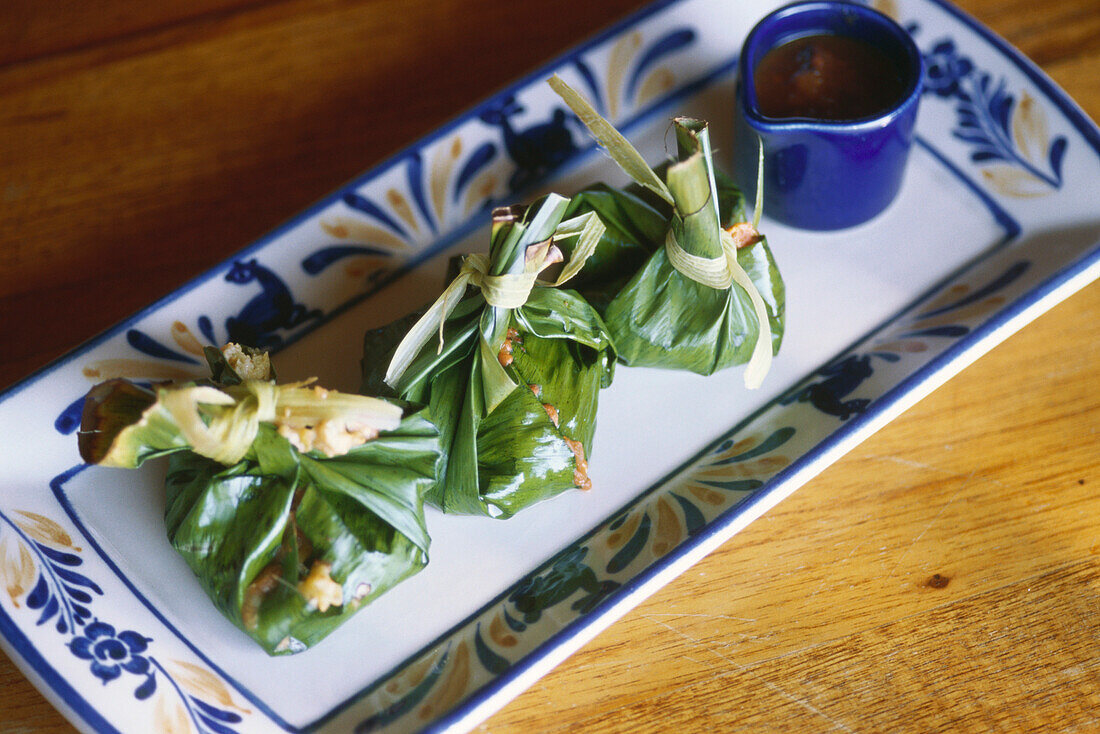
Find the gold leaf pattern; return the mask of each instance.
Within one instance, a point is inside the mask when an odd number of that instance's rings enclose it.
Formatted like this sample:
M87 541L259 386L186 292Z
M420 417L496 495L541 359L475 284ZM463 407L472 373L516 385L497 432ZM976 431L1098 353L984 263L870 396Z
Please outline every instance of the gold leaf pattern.
M468 187L465 197L464 204L464 210L468 214L492 196L496 189L498 184L498 180L496 176L490 173L485 173L478 177L473 184Z
M375 271L384 266L388 259L383 257L364 256L356 259L344 265L344 272L349 278L359 280L365 277L370 273Z
M656 529L652 548L655 556L662 556L678 543L682 537L681 526L678 518L666 498L662 497L656 503L657 516Z
M453 139L448 151L433 162L430 180L430 189L435 213L438 221L443 221L447 187L453 167L461 155L462 151L461 137L456 135Z
M183 706L177 700L168 701L166 697L162 695L157 698L154 717L156 724L156 731L161 734L181 734L193 732L192 724Z
M623 79L630 59L642 44L642 36L638 30L624 36L617 41L612 48L609 61L607 79L609 118L612 122L619 116L619 102L622 92Z
M653 71L645 80L639 90L636 104L640 106L651 100L655 99L670 91L675 85L675 76L669 69L662 67Z
M386 193L386 199L393 210L399 217L415 231L419 231L419 224L406 198L400 192L395 189L389 189Z
M14 606L19 607L18 600L31 586L34 581L36 568L32 557L25 544L15 538L16 552L11 549L8 542L9 536L0 536L0 572L3 576L6 590Z
M518 642L518 640L505 624L501 616L497 615L491 621L489 627L489 635L492 640L502 647L514 647Z
M401 675L392 680L386 685L385 690L395 696L405 690L410 690L422 682L437 661L439 655L427 655L406 668Z
M703 468L694 473L695 478L704 481L708 479L720 480L762 478L786 466L789 460L781 456L767 456L745 461L715 465Z
M228 689L219 677L205 668L185 661L172 660L174 678L183 688L198 698L207 701L214 701L222 706L233 708L244 713L250 713L249 709L242 707L235 703Z
M18 527L35 540L56 546L61 546L78 552L82 549L73 546L71 538L68 534L57 522L40 514L23 511L17 511L18 514L25 518L26 522L17 522Z
M719 492L703 485L694 483L687 484L687 490L694 496L701 501L714 506L720 506L726 501L726 496Z
M469 651L467 643L464 641L457 644L455 648L443 681L435 690L426 703L417 714L422 721L429 721L439 713L450 710L464 695L468 687L470 675L469 664Z
M789 465L791 461L789 457L782 455L773 455L769 456L761 457L755 461L757 467L761 478L769 477Z
M956 284L932 298L925 306L925 312L934 311L952 304L963 298L963 297L972 290L968 284Z
M349 240L356 243L381 247L396 251L408 250L409 246L406 242L387 230L346 217L340 216L329 220L323 220L319 223L323 231L335 238L343 240Z
M897 4L895 0L874 0L872 5L875 9L893 19L896 21L899 20L899 12Z
M716 461L741 455L754 448L762 441L761 437L755 435L751 435L734 443L726 449L713 457Z
M640 522L642 513L635 513L621 526L613 532L609 534L606 541L609 548L614 549L625 543L628 538L632 537Z
M1015 145L1025 159L1034 164L1038 164L1047 153L1049 141L1045 116L1042 108L1027 92L1023 92L1019 103L1014 110L1011 126Z
M912 328L925 329L943 325L954 324L981 318L1001 308L1007 300L1003 295L995 295L930 318L923 318L915 320L911 325Z
M1002 164L1000 165L991 165L982 171L983 176L988 184L1002 195L1017 198L1033 198L1045 195L1049 193L1046 183L1026 170Z
M203 345L194 335L186 325L179 321L175 321L172 325L171 332L171 336L178 346L186 352L200 357L204 356L203 349Z

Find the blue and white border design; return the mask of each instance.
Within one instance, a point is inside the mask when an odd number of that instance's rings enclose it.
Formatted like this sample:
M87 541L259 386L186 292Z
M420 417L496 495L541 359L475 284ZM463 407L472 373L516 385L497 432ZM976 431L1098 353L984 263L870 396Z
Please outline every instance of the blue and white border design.
M774 505L832 461L1042 311L1100 275L1100 248L1093 242L1053 259L1017 214L1033 199L1053 200L1071 186L1065 164L1075 144L1090 161L1100 157L1100 132L1041 72L969 18L940 0L878 3L907 25L925 52L931 75L923 103L942 130L917 142L978 198L1003 235L987 254L927 292L877 330L849 347L540 566L486 606L304 730L448 729L471 726L643 598ZM708 22L717 0L662 0L409 148L205 276L1 396L0 406L52 376L80 371L86 383L69 380L71 400L54 415L52 431L70 441L79 421L81 385L116 375L157 379L192 376L201 370L202 345L234 339L277 350L295 341L432 256L478 225L488 207L511 201L587 151L587 137L540 82L553 70L587 93L602 113L625 127L732 69L737 60L727 39ZM215 666L156 611L95 542L66 498L66 486L83 468L69 463L51 470L49 501L21 507L6 498L0 506L0 622L5 647L81 724L97 731L166 730L220 734L277 729L299 731ZM169 307L194 290L216 294L209 310L175 321ZM106 694L130 700L122 717L99 710L86 693L89 680ZM114 616L110 597L138 597L150 613L144 621ZM88 361L105 344L110 356Z

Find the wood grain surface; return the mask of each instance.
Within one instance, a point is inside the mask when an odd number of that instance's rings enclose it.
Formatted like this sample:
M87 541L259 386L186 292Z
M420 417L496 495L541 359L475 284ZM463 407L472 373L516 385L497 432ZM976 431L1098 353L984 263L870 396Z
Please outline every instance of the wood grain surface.
M632 612L480 727L490 732L595 731L1100 731L1100 285L1093 284L1010 338ZM643 4L643 0L420 0L232 0L54 3L15 0L5 6L0 40L0 390L220 261L285 218L503 85ZM1095 120L1100 116L1100 12L1094 0L964 0L959 4L1040 64ZM7 659L0 655L0 732L68 732L73 730Z

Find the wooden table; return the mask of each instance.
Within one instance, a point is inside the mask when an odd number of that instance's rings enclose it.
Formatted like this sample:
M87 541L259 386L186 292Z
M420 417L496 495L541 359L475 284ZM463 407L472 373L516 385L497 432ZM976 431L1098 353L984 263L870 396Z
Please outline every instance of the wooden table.
M904 415L599 637L485 724L488 731L782 730L907 731L1013 730L1082 731L1100 728L1100 285L1094 284L1036 321ZM0 387L6 386L199 273L379 159L596 29L643 5L645 0L421 0L175 0L159 3L45 3L15 0L6 4L0 34ZM1100 14L1094 0L963 0L962 5L1040 64L1095 119L1100 117ZM72 730L5 657L0 656L0 732Z

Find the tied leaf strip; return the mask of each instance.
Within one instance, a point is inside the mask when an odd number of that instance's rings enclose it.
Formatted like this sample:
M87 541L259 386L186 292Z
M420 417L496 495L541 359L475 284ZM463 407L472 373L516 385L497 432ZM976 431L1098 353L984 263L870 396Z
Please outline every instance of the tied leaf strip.
M577 274L594 251L605 230L605 225L593 211L557 224L551 239L528 246L526 252L523 272L490 275L492 263L488 255L480 253L466 255L459 273L421 318L410 329L395 350L384 379L387 384L395 388L399 379L434 334L438 334L438 353L442 353L444 342L444 326L448 318L461 301L469 285L478 288L487 304L496 308L515 309L525 305L534 286L559 287ZM570 259L563 267L557 279L552 281L540 280L539 275L550 266L563 261L563 255L553 241L576 237L577 241Z
M337 421L342 429L392 431L400 424L402 412L400 407L375 398L341 393L308 386L308 382L280 386L270 381L246 380L239 384L220 389L207 385L169 386L158 389L158 405L151 410L163 410L176 425L184 441L196 453L226 465L236 464L247 455L258 434L261 422L292 430L319 426L327 421Z
M600 116L589 103L558 76L554 75L546 81L572 110L614 161L638 184L650 190L673 206L674 200L667 186L646 162L644 158L610 122Z
M744 223L731 228L738 236L721 226L716 182L712 159L713 155L705 124L691 120L691 129L705 164L706 178L718 223L719 240L723 255L712 258L695 255L686 251L677 241L672 227L666 232L665 251L671 265L684 276L702 285L719 290L727 290L734 282L749 295L759 326L759 333L745 373L745 385L751 389L759 387L770 368L772 357L772 334L765 304L761 295L737 259L738 246L748 245L758 236L757 229L761 213L763 194L763 146L760 142L756 204L752 224ZM571 108L612 158L634 181L656 193L677 209L675 200L668 187L642 157L609 122L601 117L583 97L555 75L547 82Z
M159 391L159 403L175 420L183 437L195 452L226 465L232 465L244 457L258 432L260 422L271 422L275 416L275 396L277 388L272 382L250 381L242 384L248 393L238 401L226 393L210 386L196 386L181 388L167 388ZM208 422L203 420L203 413L208 414Z

